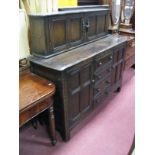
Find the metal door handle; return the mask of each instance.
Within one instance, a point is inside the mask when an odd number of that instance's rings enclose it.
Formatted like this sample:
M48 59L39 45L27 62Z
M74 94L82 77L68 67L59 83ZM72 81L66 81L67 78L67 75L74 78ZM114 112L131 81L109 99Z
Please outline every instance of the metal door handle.
M86 21L86 26L85 24L87 31L90 26L90 23L88 18Z

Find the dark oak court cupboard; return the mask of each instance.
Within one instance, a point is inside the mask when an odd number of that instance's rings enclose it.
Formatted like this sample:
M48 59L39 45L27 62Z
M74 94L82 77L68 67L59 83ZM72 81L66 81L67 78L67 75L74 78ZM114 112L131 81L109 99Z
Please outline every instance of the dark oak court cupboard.
M58 13L49 14L43 15L45 14L39 14L29 15L29 18L31 30L31 38L30 49L32 54L38 56L45 58L59 54L72 48L83 44L83 45L95 39L105 35L108 33L108 23L109 9L106 5L101 7L97 8L90 7L85 9L81 8L73 10L72 9L68 10L63 9L63 10L58 12Z
M49 47L53 50L48 51L45 47L43 51L38 44L37 48L41 49L40 51L34 50L34 48L31 48L33 56L30 57L31 71L54 82L56 86L56 92L54 100L56 104L54 104L54 108L56 123L56 128L60 133L63 139L66 141L70 139L70 131L88 114L102 101L113 91L119 91L121 87L122 76L122 72L124 67L124 60L125 52L127 44L127 38L122 36L116 35L109 35L107 32L107 23L103 19L101 15L105 13L105 9L97 8L94 9L87 9L91 12L87 13L79 13L79 10L75 10L75 15L71 9L72 14L69 15L73 17L73 23L69 22L69 26L65 26L62 21L66 21L66 17L63 13L64 11L60 12L58 19L62 19L57 23L54 18L54 22L50 22L51 26L52 25L56 24L55 32L47 34L48 33L42 33L43 37L38 38L42 34L37 35L37 33L33 33L34 37L42 40L46 42L46 47ZM75 33L78 26L77 26L76 22L83 21L80 19L84 19L84 33L82 28L79 29L80 33ZM53 36L57 38L57 42L49 41L49 37ZM67 32L72 31L71 26L73 24L75 28L74 32L71 34ZM36 22L37 18L33 18L31 15L31 23ZM79 34L84 39L76 39ZM65 52L57 49L64 49L68 49ZM65 40L63 37L62 32L65 32ZM64 28L62 27L66 27L66 31L60 31ZM59 29L61 36L57 35ZM63 44L57 44L61 40ZM47 28L46 27L46 23L42 24ZM79 46L75 48L75 44ZM83 22L80 22L80 26ZM36 56L38 53L39 57ZM53 18L50 17L52 21ZM87 19L89 21L87 24ZM47 19L45 15L45 19Z

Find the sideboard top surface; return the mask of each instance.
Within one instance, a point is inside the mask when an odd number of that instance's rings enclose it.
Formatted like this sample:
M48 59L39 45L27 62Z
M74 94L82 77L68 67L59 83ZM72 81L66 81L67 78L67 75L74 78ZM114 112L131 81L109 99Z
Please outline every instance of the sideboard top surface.
M109 10L109 6L105 5L106 6L102 5L101 6L91 7L85 7L77 8L73 10L74 9L67 9L67 8L63 10L63 9L59 11L46 13L32 13L28 15L31 17L44 17L48 16L63 15L77 13L85 13L89 12L104 11Z
M45 59L33 56L30 57L30 61L37 64L41 65L45 67L59 71L62 71L83 61L84 61L98 54L108 50L122 43L127 41L127 37L114 34L115 35L110 35L105 38L95 41L84 46L79 47L75 49L69 51L65 53L63 53L47 59Z

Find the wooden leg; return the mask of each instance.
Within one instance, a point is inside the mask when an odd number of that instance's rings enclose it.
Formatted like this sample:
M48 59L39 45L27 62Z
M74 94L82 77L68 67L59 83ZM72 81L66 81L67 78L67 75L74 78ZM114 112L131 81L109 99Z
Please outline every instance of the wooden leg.
M121 90L121 86L117 88L116 91L116 92L120 92Z
M34 129L37 129L38 125L36 117L35 119L31 120L32 125Z
M64 132L61 131L60 133L63 140L64 141L66 142L70 140L70 133L68 131L67 133L63 131Z
M134 69L135 69L135 64L130 67Z
M56 135L55 124L55 120L53 112L53 107L52 105L49 109L49 130L52 144L55 145L56 145L56 141L57 143L56 139Z

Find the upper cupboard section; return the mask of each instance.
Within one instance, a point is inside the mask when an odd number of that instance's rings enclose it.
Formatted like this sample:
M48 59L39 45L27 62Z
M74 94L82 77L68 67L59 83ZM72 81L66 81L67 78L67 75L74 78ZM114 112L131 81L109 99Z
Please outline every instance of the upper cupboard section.
M30 25L31 36L30 41L30 48L31 54L39 56L45 58L47 58L66 51L74 47L85 44L100 37L105 36L108 32L108 27L109 9L110 8L102 6L104 7L94 8L95 9L90 8L75 10L71 10L59 11L58 13L43 15L41 14L29 15Z

